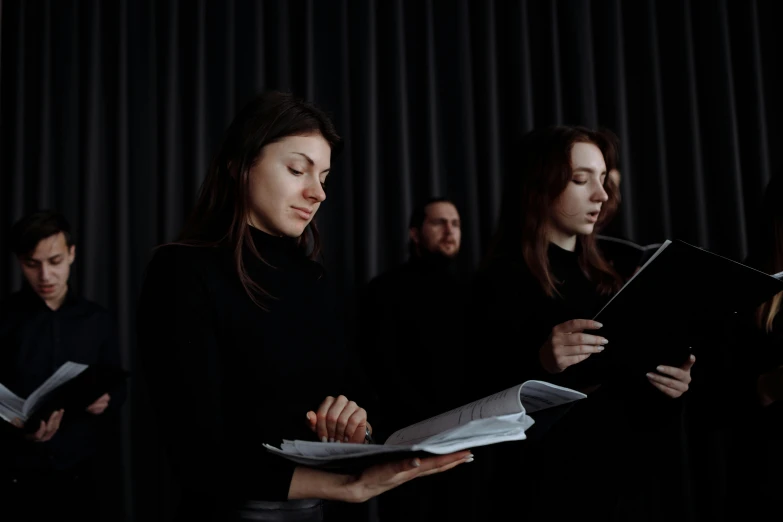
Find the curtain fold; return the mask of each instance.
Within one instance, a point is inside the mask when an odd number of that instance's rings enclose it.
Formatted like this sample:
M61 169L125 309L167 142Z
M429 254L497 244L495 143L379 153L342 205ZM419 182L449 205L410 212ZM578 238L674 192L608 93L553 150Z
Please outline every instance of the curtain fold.
M346 144L329 177L326 201L317 218L324 240L324 259L350 335L353 330L356 291L371 278L407 257L407 224L412 207L429 196L449 196L459 204L463 223L463 267L475 267L486 250L497 222L504 174L515 169L515 143L532 127L560 123L609 127L621 138L622 205L608 232L642 243L681 239L741 261L753 243L761 194L770 177L781 175L782 162L773 145L781 141L783 48L773 0L716 0L672 2L603 0L392 0L191 0L3 0L0 4L0 226L0 295L19 287L22 275L8 250L8 226L20 216L41 206L58 208L71 220L78 243L73 285L81 293L110 309L117 319L124 361L136 373L123 420L124 506L126 520L153 520L168 509L163 500L170 487L167 464L139 459L147 450L161 456L135 351L135 304L152 247L177 237L227 125L237 110L261 89L290 90L315 101L332 115Z

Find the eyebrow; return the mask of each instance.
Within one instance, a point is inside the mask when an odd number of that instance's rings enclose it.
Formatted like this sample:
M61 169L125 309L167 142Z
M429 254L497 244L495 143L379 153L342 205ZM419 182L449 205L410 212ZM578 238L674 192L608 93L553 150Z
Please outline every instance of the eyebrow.
M34 258L31 256L25 258L25 261L30 262L41 263L44 261L53 261L54 259L63 257L63 255L65 255L60 253L41 260L39 259Z
M315 165L314 161L307 155L303 153L294 151L293 154L296 154L301 156L305 158L310 165L313 166ZM330 167L321 172L325 173L330 171Z
M608 172L605 169L599 172L592 168L588 167L577 167L572 170L573 173L581 172L592 173L597 172L600 174L605 174Z

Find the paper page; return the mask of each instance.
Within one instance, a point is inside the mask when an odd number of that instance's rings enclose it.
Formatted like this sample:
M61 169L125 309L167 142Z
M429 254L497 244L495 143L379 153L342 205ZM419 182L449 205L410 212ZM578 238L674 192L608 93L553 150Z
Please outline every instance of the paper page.
M521 385L517 385L511 388L484 398L399 430L391 435L385 444L394 445L407 444L411 441L421 440L474 420L503 415L524 413L520 400L519 393Z
M82 373L88 366L83 364L71 362L70 361L65 363L37 389L27 398L24 405L23 412L26 418L35 409L41 400L43 400L48 393Z
M594 317L594 319L599 316L602 311L629 285L630 285L633 280L664 250L671 244L671 240L666 240L658 249L648 260L623 286L601 309Z
M520 399L526 413L530 414L541 410L582 399L588 397L580 392L566 388L541 381L533 381L524 382L520 391Z
M424 451L434 454L444 454L501 442L526 439L525 431L534 424L533 419L523 413L475 420L414 444L396 445L379 445L340 443L325 443L309 441L284 441L279 449L264 443L266 449L298 463L315 466L330 462L380 454L391 453Z
M0 417L9 422L18 417L21 421L26 421L26 419L22 412L24 400L17 396L6 387L0 383Z

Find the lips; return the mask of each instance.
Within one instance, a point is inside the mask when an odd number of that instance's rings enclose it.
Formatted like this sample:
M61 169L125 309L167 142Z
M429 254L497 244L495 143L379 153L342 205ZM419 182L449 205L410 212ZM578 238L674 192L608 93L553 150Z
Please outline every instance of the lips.
M50 293L54 291L55 287L54 285L43 285L38 287L41 293Z
M302 207L292 207L297 215L301 218L307 220L311 218L313 213L312 210L307 209Z
M596 210L598 211L594 211L587 213L587 219L588 221L593 223L597 222L598 218L600 214L600 210Z

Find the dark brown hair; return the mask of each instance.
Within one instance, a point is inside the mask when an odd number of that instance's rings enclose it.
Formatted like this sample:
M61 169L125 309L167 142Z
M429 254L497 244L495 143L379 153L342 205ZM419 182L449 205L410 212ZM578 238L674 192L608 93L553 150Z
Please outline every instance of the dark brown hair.
M244 288L253 301L263 308L262 297L269 297L269 293L250 277L245 267L242 253L245 248L256 258L264 260L252 240L247 219L250 204L249 185L249 173L265 146L290 136L320 134L330 145L333 157L341 151L342 142L330 118L316 106L289 93L272 91L261 93L240 110L226 131L218 152L212 161L193 210L177 243L195 246L227 246L232 249L236 271ZM310 222L297 241L299 248L312 260L320 254L320 237L315 222Z
M11 250L19 257L27 256L33 252L40 241L59 233L63 233L68 248L74 245L74 239L72 235L70 225L62 214L53 210L42 210L26 215L13 224L10 235Z
M616 136L610 131L603 129L595 130L578 126L554 126L531 131L525 135L513 153L513 160L508 168L503 190L503 198L499 227L486 260L506 255L522 258L547 295L551 297L558 293L555 279L551 271L548 256L549 241L546 234L546 226L550 219L555 200L565 189L572 178L571 152L575 143L592 143L600 149L604 157L608 171L617 166L618 153ZM619 290L622 280L600 253L593 234L579 236L577 250L580 267L587 278L597 284L598 291L604 295ZM603 204L595 229L599 229L609 221L617 208L617 187L612 183L604 184L609 199Z

